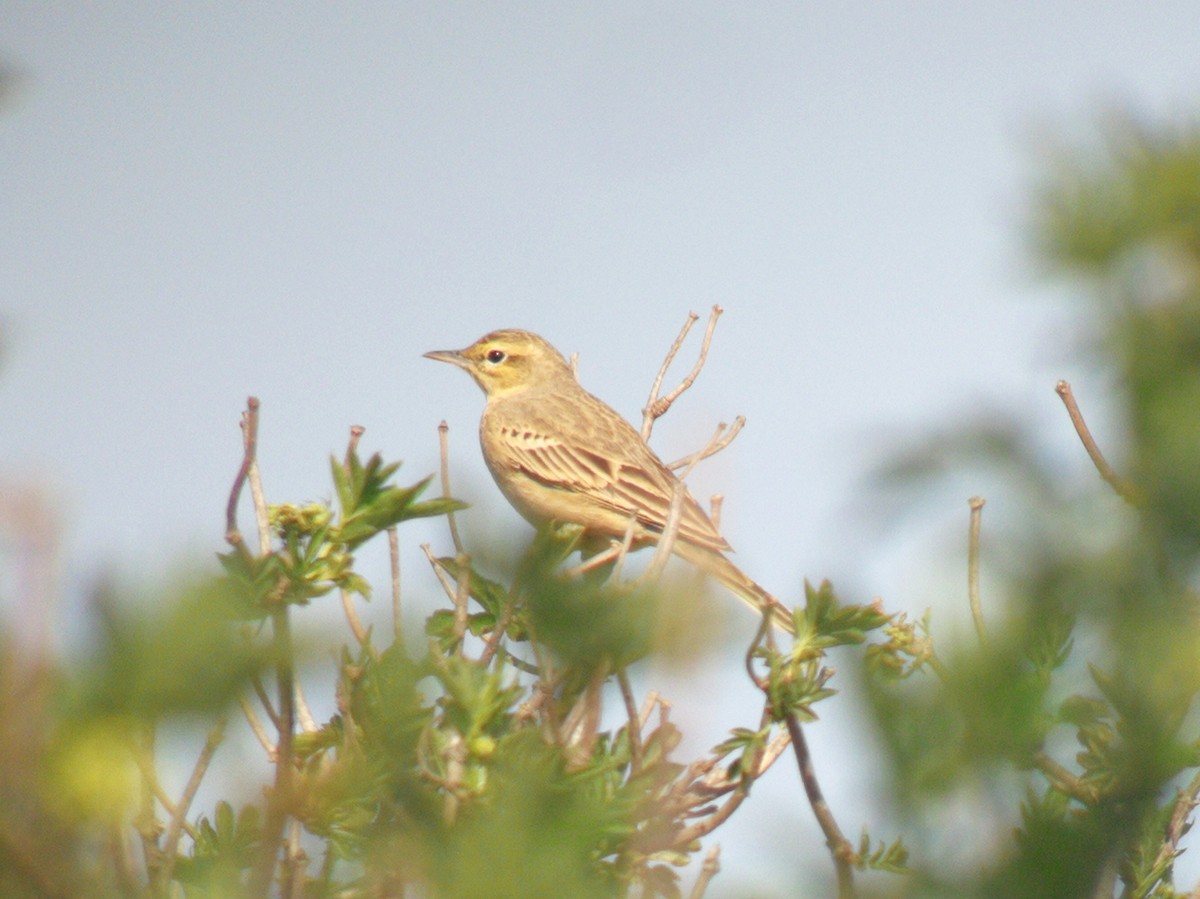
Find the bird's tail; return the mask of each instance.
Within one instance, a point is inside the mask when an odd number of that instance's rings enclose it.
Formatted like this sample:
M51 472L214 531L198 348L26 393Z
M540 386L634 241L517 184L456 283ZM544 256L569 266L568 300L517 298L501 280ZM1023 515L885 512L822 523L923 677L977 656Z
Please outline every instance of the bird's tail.
M682 540L676 540L671 549L675 554L698 567L719 581L760 615L769 609L774 623L789 634L795 635L795 627L792 612L771 594L748 576L725 556L710 549L697 546Z

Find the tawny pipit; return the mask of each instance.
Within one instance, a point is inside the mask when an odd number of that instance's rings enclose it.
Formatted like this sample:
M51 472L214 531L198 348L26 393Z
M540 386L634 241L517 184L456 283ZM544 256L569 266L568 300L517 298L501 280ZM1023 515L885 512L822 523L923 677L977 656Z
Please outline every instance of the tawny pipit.
M723 555L731 549L698 503L623 417L579 385L568 362L551 344L532 332L512 329L491 332L463 350L428 352L425 357L457 366L468 372L488 397L480 425L480 439L485 462L503 494L521 515L535 525L551 520L582 525L588 538L622 539L633 521L633 546L654 544L665 530L676 489L682 491L682 506L672 551L707 572L758 611L769 607L779 625L791 630L791 616L785 608Z

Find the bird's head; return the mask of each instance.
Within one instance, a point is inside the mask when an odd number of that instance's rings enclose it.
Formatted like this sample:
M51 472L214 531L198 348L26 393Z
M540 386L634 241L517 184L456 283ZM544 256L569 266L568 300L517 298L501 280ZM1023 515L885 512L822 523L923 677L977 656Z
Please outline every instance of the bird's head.
M515 329L506 329L489 333L465 349L454 351L434 351L423 354L428 358L453 364L468 372L489 398L511 394L534 387L558 384L564 379L571 383L575 380L571 367L563 356L548 342L534 333Z

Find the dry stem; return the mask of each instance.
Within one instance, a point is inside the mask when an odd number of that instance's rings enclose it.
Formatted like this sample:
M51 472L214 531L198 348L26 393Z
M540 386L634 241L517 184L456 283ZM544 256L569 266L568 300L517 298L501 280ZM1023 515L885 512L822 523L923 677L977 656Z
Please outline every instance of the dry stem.
M1056 383L1055 390L1063 402L1074 427L1086 451L1103 480L1111 486L1116 493L1128 502L1136 505L1139 500L1136 488L1129 482L1117 474L1105 458L1090 432L1079 408L1069 382L1061 380Z
M986 501L981 497L973 497L969 500L970 518L968 553L968 598L975 626L980 643L986 648L988 644L988 637L981 603L979 583L981 513Z
M448 423L444 420L438 425L440 465L440 476L443 498L449 499L452 495L450 481L448 455ZM455 512L450 510L446 516L456 554L464 554L464 549L457 526Z
M709 319L698 357L692 369L679 385L665 396L658 396L668 368L681 347L688 333L698 317L694 312L689 313L688 318L676 339L671 346L655 379L646 405L643 410L643 419L641 434L644 443L649 441L654 421L666 413L675 400L693 385L705 363L717 321L723 310L720 306L714 305L711 310Z

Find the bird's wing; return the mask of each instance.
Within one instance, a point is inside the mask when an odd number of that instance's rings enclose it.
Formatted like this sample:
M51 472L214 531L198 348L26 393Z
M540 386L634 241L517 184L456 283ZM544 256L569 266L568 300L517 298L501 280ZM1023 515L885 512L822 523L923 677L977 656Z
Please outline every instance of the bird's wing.
M583 446L581 441L556 435L557 428L535 422L532 417L520 425L510 421L499 427L498 442L502 447L506 462L544 485L571 491L626 518L635 516L640 524L653 531L662 532L668 518L674 490L679 481L627 425L621 420L628 432L613 440L605 427L598 428L587 435L594 446ZM678 538L721 553L729 546L694 498L685 489L678 533Z

